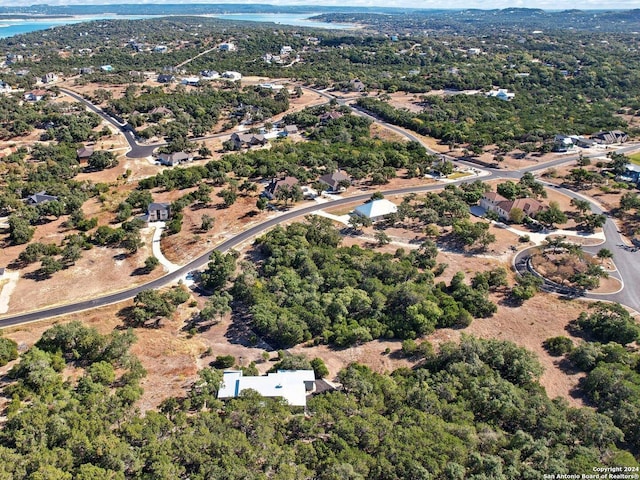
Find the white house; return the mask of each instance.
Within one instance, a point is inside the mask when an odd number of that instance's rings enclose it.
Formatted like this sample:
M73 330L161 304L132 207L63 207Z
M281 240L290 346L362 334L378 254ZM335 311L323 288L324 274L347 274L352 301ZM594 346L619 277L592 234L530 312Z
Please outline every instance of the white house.
M393 203L386 199L378 199L369 201L359 206L354 210L354 214L366 217L372 220L377 220L389 214L396 213L397 211L397 206Z
M221 43L218 48L219 48L220 51L235 51L236 49L236 45L230 42L223 42L225 43Z
M515 93L511 92L510 92L506 89L504 89L500 88L496 90L492 90L486 94L489 97L493 97L497 98L501 100L508 101L512 100L515 96Z
M239 72L231 71L226 71L222 73L221 77L228 80L235 81L239 81L242 77L242 76Z
M200 74L204 79L208 79L208 80L220 78L220 75L217 71L213 70L204 70L200 72Z
M196 76L192 76L190 77L184 77L181 82L184 85L195 86L199 85L200 79L200 78Z
M244 376L240 370L228 370L223 373L223 378L218 393L218 399L237 398L243 390L249 389L254 390L264 397L282 397L290 406L306 406L307 393L312 392L315 387L315 376L313 370L283 370L263 376Z

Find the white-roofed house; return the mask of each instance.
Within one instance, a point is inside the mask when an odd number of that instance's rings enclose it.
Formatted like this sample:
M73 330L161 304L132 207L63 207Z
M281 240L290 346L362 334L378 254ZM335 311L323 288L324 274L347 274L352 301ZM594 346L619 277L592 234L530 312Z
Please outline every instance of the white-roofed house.
M389 214L396 213L397 211L397 206L388 200L383 198L369 201L364 204L359 206L354 210L354 214L369 218L371 220L377 220Z
M242 391L250 389L255 391L264 397L282 397L290 406L306 406L307 394L313 391L315 387L315 376L313 370L283 370L263 376L244 376L240 370L228 370L223 373L223 378L218 393L218 399L226 399L238 397Z

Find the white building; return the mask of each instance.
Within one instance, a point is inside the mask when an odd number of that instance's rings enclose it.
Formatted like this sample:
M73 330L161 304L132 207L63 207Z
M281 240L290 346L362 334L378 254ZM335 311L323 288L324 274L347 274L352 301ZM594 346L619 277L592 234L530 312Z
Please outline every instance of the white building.
M354 214L366 217L372 220L376 220L390 214L397 212L397 206L393 203L386 199L378 199L376 200L369 201L359 206L354 210Z
M190 77L184 77L181 82L183 85L196 86L200 83L200 78L196 76L192 76Z
M236 49L236 45L230 42L223 42L225 43L221 43L218 48L219 48L220 51L235 51Z
M242 76L239 72L231 71L226 71L222 73L221 77L228 80L235 81L239 81L242 77Z
M512 100L515 96L515 93L510 92L506 89L504 89L500 88L496 90L492 90L486 94L490 97L495 97L501 100L508 101Z
M270 373L265 376L244 376L240 370L228 370L223 373L223 379L218 392L218 399L237 398L243 390L249 389L254 390L264 397L282 397L290 406L306 406L307 393L312 392L315 387L315 376L313 370L281 370L276 373Z

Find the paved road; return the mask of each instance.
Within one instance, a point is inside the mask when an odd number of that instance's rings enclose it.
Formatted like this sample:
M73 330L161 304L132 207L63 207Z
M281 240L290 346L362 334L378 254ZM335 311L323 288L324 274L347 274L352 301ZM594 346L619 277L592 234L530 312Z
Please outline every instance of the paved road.
M139 286L93 299L22 314L0 317L0 328L76 312L111 304L132 298L142 290L158 288L179 279L190 271L203 267L207 263L211 252L207 252L179 269L160 278ZM226 241L213 250L224 252L244 242L278 224L323 209L368 200L369 193L320 204L316 204L288 212L257 225ZM610 248L616 255L616 262L620 275L627 284L635 286L640 278L640 269L633 266L640 264L639 257L631 252L613 247L614 243L622 243L621 237L610 218L604 228L608 240L602 247ZM90 109L115 126L125 132L125 137L135 155L148 156L147 149L154 149L158 146L141 146L136 143L133 133L126 128L126 124L120 123L76 93L65 89L61 89L64 93L85 104ZM488 175L483 176L482 180L505 178L517 179L526 171L532 172L575 161L577 156L568 156L541 166L534 166L515 172L496 169L488 169ZM626 288L619 294L612 295L612 299L640 310L640 292L635 288ZM400 195L442 189L441 184L419 187L414 187L385 191L384 195ZM388 128L414 141L424 144L418 137L396 126L383 122L359 110L354 110L359 114L368 116ZM468 177L452 183L473 182L477 177ZM570 190L560 189L569 196L579 196ZM325 92L312 90L328 98L333 98ZM593 204L593 212L599 213L598 207ZM627 147L622 151L629 151L637 147ZM599 296L604 300L606 296ZM221 136L228 134L217 134Z
M596 246L584 247L585 252L595 255L601 248L608 248L614 255L613 260L617 270L609 274L623 282L623 289L617 293L605 294L598 294L587 292L582 296L590 299L611 301L626 305L640 312L640 289L636 286L640 285L640 251L635 251L624 243L622 236L613 220L607 214L607 221L603 228L605 235L605 242ZM606 213L595 203L589 198L566 188L556 187L558 191L572 198L579 198L590 202L592 212L598 214ZM518 253L513 263L520 272L526 268L525 261L532 254L531 249L527 249Z
M132 159L141 158L146 158L152 155L157 148L167 145L166 141L152 144L142 144L138 143L133 127L127 123L123 123L114 118L82 96L68 89L61 88L60 91L71 97L84 105L90 110L95 113L118 129L124 136L129 146L129 150L125 156ZM226 132L206 136L193 138L188 140L195 142L218 138L229 137L232 135Z
M198 269L206 265L210 256L211 250L185 265L179 269L162 277L142 285L93 299L68 304L20 314L0 317L0 328L7 327L48 318L77 312L120 302L132 298L143 290L158 288L175 281L184 276L190 271ZM332 208L347 204L367 201L372 195L368 193L323 203L315 203L309 206L287 212L250 228L217 246L213 250L224 252L235 247L269 229L279 224L314 212L326 208ZM444 187L440 184L418 187L411 187L382 191L386 196L403 195L410 193L420 193L435 190L439 190Z

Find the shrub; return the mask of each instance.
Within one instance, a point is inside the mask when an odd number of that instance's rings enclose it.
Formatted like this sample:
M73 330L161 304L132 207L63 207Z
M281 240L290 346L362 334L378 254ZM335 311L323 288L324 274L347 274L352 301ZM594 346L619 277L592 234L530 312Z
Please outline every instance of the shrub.
M212 364L215 368L222 369L229 368L235 365L236 361L235 357L231 355L224 355L222 356L217 356L215 360Z
M557 356L561 356L570 352L573 351L574 347L572 340L567 337L561 336L547 338L543 343L544 348L548 351L550 355Z

